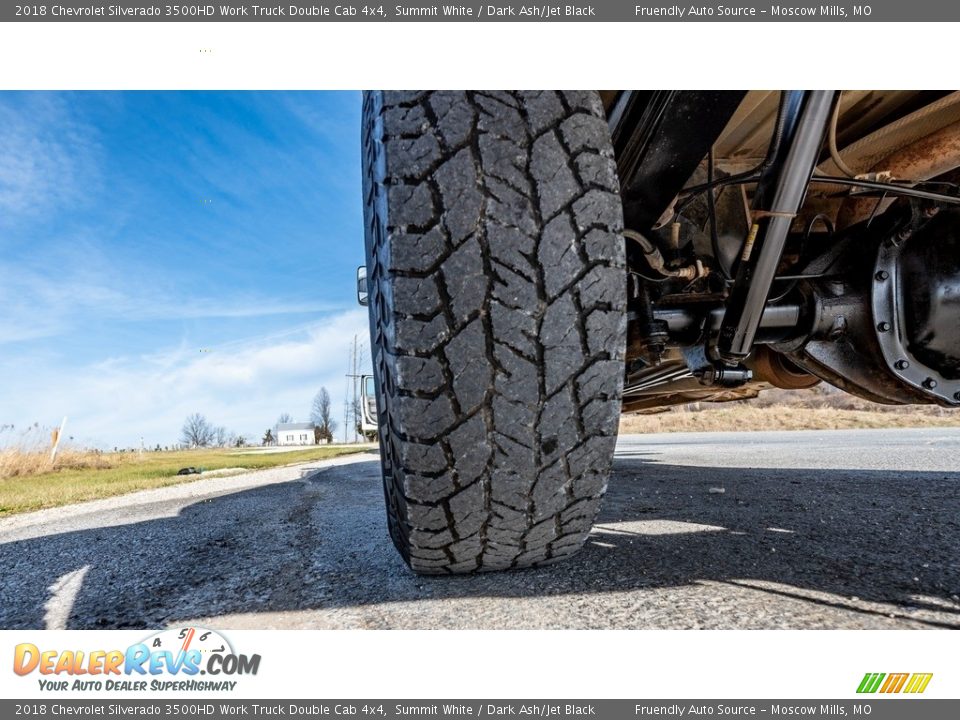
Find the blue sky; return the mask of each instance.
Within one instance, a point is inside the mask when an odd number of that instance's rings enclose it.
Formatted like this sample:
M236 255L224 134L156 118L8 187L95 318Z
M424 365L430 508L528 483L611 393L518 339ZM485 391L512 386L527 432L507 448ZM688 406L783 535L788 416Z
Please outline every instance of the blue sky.
M8 441L32 423L53 427L65 414L75 443L105 447L173 444L186 415L197 411L230 430L259 437L282 411L306 421L313 394L324 384L339 406L344 396L348 349L355 333L368 342L365 311L355 303L355 272L363 257L359 132L360 96L356 93L202 92L14 93L0 93L0 391L0 425L15 425L0 438Z

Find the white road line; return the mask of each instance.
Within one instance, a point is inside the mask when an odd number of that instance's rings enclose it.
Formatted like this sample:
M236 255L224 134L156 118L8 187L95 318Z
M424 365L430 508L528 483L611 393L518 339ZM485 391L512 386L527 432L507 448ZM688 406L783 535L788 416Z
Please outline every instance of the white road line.
M82 586L83 580L91 566L87 565L81 568L65 574L47 589L52 593L45 605L44 626L46 630L65 630L77 596Z

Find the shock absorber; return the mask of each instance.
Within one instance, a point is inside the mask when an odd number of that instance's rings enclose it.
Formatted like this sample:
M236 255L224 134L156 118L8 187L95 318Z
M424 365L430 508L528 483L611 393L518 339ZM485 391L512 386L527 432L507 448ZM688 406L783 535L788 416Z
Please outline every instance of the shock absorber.
M722 362L729 366L737 366L750 354L792 223L803 201L810 179L818 161L836 93L832 91L811 91L803 93L803 103L799 118L782 144L768 171L760 179L753 203L752 223L743 246L736 277L727 302L717 346L718 354Z

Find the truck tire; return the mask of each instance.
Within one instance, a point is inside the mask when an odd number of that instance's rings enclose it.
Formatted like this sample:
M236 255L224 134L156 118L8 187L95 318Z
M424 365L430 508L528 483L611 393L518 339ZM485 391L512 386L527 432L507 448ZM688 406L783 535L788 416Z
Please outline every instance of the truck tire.
M626 278L619 188L609 134L598 96L592 92L376 92L364 94L362 144L370 325L388 525L393 542L414 572L432 574L496 570L548 564L574 554L586 540L606 488L621 410L625 334Z

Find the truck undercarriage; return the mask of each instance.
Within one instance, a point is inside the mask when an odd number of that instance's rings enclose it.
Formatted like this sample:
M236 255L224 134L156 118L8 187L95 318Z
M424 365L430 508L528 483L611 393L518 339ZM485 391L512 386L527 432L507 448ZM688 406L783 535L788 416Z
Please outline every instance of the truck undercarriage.
M623 411L628 411L700 400L717 401L748 398L766 387L805 389L822 380L874 402L893 404L934 403L949 407L960 405L960 250L958 246L960 141L960 94L911 92L786 92L603 92L621 182L629 275L628 336Z

